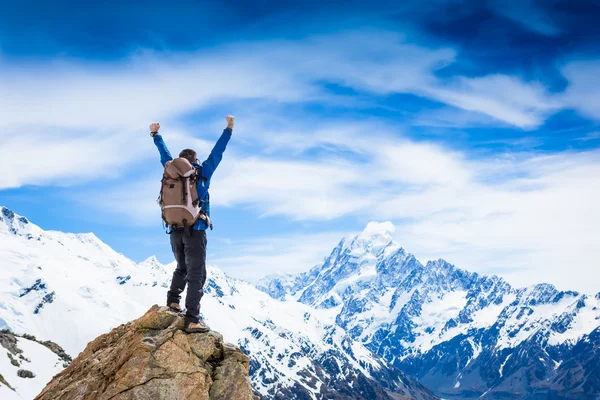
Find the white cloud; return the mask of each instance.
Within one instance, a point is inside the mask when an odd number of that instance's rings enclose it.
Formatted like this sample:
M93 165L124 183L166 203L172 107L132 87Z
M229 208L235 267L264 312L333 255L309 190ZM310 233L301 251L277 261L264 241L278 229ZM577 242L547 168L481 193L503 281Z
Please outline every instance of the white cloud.
M565 106L576 109L585 116L596 120L600 120L600 60L587 60L585 61L574 61L567 64L562 68L562 72L569 84L564 93L561 95L561 99Z
M0 132L0 150L5 156L5 165L19 164L13 145L25 145L35 155L51 149L61 158L68 158L81 179L97 177L97 169L89 168L91 162L77 155L85 153L85 148L98 149L103 158L92 161L91 165L107 170L136 162L150 154L136 149L142 140L133 136L145 132L148 122L158 119L175 124L185 114L216 104L228 104L231 109L248 100L263 101L268 104L344 101L323 88L323 81L346 86L371 96L410 93L524 128L536 127L557 107L539 83L522 81L515 77L494 75L478 78L455 77L450 79L437 78L434 72L454 61L456 54L452 49L432 49L408 43L402 35L380 31L346 32L293 41L274 41L238 43L206 51L184 54L140 52L126 61L107 63L91 63L73 60L22 65L0 64L0 113L3 128ZM47 164L28 170L14 167L12 176L1 183L0 188L30 183L54 182L66 175L64 169ZM122 153L123 146L129 143L132 148L126 158L113 156ZM584 111L594 106L578 104ZM32 175L43 179L30 181ZM575 81L573 91L580 92Z
M0 91L11 95L0 98L0 117L6 126L34 126L94 129L112 127L139 127L156 118L169 119L218 101L234 99L268 98L274 101L296 101L311 96L311 89L299 82L295 82L287 72L273 68L259 58L243 54L226 54L221 51L207 55L200 53L184 55L174 54L145 53L131 58L125 62L104 64L64 62L53 63L48 65L16 66L0 65Z
M515 126L528 129L537 127L542 124L548 115L560 108L559 104L554 102L541 84L534 82L526 82L514 77L503 75L489 75L481 78L458 78L454 82L444 85L439 85L424 89L425 93L438 100L464 110L478 112Z
M19 134L10 134L11 130L6 130L2 136L0 164L0 170L6 171L0 175L0 188L15 188L24 185L71 186L91 177L95 178L114 177L123 173L120 167L132 160L138 159L144 154L138 135L129 131L123 132L119 135L109 132L95 132L91 134L82 134L72 137L49 129L45 131L38 129Z
M497 184L472 180L466 185L456 185L451 180L441 188L398 196L380 205L373 217L409 219L400 225L398 235L402 243L423 259L443 257L461 267L482 272L499 272L518 286L547 280L563 288L573 288L594 293L599 291L597 261L600 256L597 241L600 237L600 215L597 211L597 205L600 200L600 186L592 184L593 176L600 176L600 152L593 151L585 153L567 153L550 157L525 156L523 160L505 160L492 167L502 182ZM467 164L474 170L487 168L486 161Z

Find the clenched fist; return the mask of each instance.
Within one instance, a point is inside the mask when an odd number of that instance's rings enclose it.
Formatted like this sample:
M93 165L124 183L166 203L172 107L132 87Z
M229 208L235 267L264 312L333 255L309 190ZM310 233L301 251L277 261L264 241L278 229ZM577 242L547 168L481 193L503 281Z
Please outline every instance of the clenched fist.
M227 122L227 128L232 129L233 129L234 124L235 120L235 117L231 115L229 115L225 117L225 118Z
M158 132L160 128L160 124L158 122L154 122L150 124L150 131L151 133L156 132Z

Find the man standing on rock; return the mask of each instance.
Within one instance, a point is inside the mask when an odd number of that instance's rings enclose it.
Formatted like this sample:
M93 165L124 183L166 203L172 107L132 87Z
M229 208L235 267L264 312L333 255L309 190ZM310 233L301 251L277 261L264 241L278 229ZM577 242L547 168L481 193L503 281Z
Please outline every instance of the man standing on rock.
M189 333L206 332L210 330L200 319L200 301L203 295L203 289L206 279L206 230L212 227L208 191L212 176L221 161L227 145L232 135L235 117L226 116L227 126L206 160L200 164L195 151L190 149L182 150L177 159L173 159L161 135L159 135L160 124L156 122L150 125L151 135L159 151L162 165L166 168L161 183L161 191L160 202L163 219L168 227L172 249L177 263L167 297L167 304L173 311L184 312L179 304L181 295L187 284L186 301L186 322L185 331Z

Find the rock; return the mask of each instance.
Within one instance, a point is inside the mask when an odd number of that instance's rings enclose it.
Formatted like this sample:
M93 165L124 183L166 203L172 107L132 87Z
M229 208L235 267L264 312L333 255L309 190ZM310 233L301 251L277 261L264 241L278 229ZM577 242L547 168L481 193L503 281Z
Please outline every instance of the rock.
M7 386L8 388L14 392L15 390L5 379L0 373L0 386L3 385Z
M17 372L17 376L21 378L34 378L35 376L35 374L29 370L19 369Z
M65 351L62 347L55 343L50 341L46 341L42 342L38 342L43 345L56 354L68 365L72 360L72 359Z
M12 365L16 367L20 367L20 362L11 355L11 353L7 353L8 358L9 358Z
M212 331L204 334L186 334L183 330L185 318L165 307L159 307L155 305L141 318L120 326L90 342L82 353L63 371L54 377L35 400L79 399L110 400L146 399L161 400L254 400L253 392L248 375L249 359L239 348L224 343L221 334Z
M253 399L251 387L241 378L248 375L249 369L249 359L236 347L226 344L223 349L223 355L224 361L218 366L214 372L214 383L210 391L210 399L221 400L238 399Z
M4 329L0 334L0 346L1 346L8 350L11 354L15 356L23 352L17 346L17 340L14 334Z

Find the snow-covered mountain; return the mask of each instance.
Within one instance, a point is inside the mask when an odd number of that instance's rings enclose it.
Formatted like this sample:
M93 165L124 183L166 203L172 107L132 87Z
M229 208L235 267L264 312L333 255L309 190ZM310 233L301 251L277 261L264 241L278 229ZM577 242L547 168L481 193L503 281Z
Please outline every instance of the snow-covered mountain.
M120 324L138 317L153 303L163 304L174 265L161 265L154 257L138 264L113 250L92 234L72 234L43 230L2 206L0 213L0 327L16 333L32 335L61 344L71 356L78 354L90 340ZM436 399L433 394L348 335L344 327L335 323L335 310L314 307L298 302L281 302L258 290L251 284L230 278L217 268L209 267L207 284L202 304L202 314L210 326L224 335L225 340L236 343L250 355L253 387L266 399L323 399L328 398L377 399L407 398ZM50 375L40 373L37 381L14 387L14 371L9 370L0 383L0 393L9 392L28 400L43 387ZM43 371L50 371L47 366L39 366Z
M547 283L525 288L514 288L500 277L480 275L461 270L443 260L431 261L424 265L398 245L391 237L394 227L391 223L370 223L362 234L343 239L324 262L306 273L266 278L257 286L275 298L289 302L305 304L334 315L336 324L374 353L381 356L445 398L517 398L600 399L600 293L594 296L571 291L560 291Z

